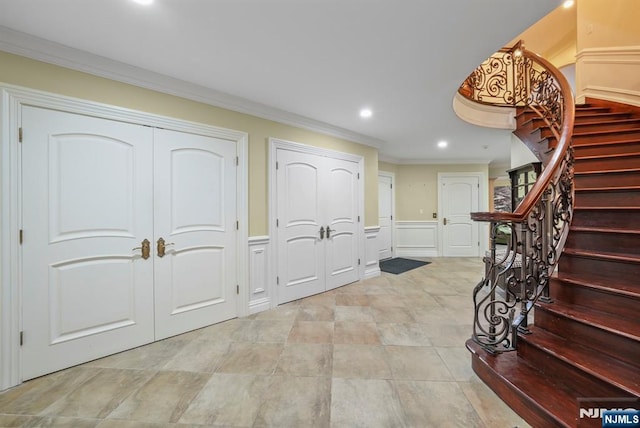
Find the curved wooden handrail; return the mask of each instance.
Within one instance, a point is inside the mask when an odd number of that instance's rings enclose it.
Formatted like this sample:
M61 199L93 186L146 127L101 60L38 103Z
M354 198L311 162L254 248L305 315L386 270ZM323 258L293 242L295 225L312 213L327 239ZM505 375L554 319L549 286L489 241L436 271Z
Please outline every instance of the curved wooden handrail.
M537 179L535 184L518 206L513 213L495 212L481 212L471 213L471 218L476 221L491 222L499 222L503 221L514 222L524 222L549 186L551 182L558 174L563 161L571 144L575 118L575 104L571 88L565 76L554 66L548 61L537 54L522 48L522 54L543 66L553 77L557 81L563 95L563 111L562 126L559 133L555 127L550 127L558 142L553 155L545 166L544 171Z

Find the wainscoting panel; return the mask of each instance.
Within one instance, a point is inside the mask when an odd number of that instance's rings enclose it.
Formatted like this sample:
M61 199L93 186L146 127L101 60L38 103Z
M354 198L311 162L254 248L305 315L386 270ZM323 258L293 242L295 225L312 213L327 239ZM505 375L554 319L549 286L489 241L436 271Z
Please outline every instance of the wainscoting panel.
M577 75L576 90L578 103L584 102L585 97L592 97L617 102L640 106L640 91L638 85L638 68L640 64L640 46L624 46L622 47L594 48L585 49L577 54L577 67L581 72Z
M270 309L272 293L270 292L269 279L269 268L270 264L269 257L269 236L249 237L249 313L251 314Z
M396 237L395 256L400 257L438 257L438 221L396 221L396 225L395 229Z
M378 234L380 230L379 226L365 227L365 268L364 277L365 279L375 277L380 275L379 262L379 255Z

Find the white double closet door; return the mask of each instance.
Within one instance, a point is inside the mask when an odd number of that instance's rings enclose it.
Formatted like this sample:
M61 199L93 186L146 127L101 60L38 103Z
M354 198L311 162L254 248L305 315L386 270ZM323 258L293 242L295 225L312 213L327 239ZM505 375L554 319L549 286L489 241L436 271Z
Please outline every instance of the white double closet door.
M358 166L356 162L279 148L276 152L277 234L277 256L278 300L280 304L326 291L358 280L358 247L358 211L359 189Z
M235 145L232 141L34 107L22 107L22 226L25 234L22 249L22 328L24 339L21 355L22 376L24 380L231 318L236 317L236 204ZM165 255L159 245L161 238L165 240Z

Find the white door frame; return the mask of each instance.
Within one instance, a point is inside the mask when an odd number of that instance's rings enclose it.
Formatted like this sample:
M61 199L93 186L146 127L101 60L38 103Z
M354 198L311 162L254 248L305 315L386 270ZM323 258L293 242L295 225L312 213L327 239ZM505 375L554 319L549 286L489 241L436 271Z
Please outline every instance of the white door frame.
M443 218L442 187L443 178L460 177L477 177L479 184L479 212L485 212L489 210L488 201L489 197L488 190L488 178L486 172L439 172L437 176L438 202L438 252L440 256L444 256L443 239L444 228L441 219ZM478 226L478 233L480 244L478 250L478 256L481 257L488 247L488 224L477 222Z
M391 231L391 241L392 251L391 249L392 258L395 257L396 248L395 235L395 223L396 219L395 204L395 173L391 172L383 171L379 171L378 174L379 178L381 176L390 178L391 182L391 216L392 216L390 225Z
M360 263L358 270L358 278L363 280L366 262L365 257L364 208L364 158L361 156L308 145L300 143L274 138L269 138L268 183L269 183L268 194L269 216L268 220L270 241L269 239L270 252L273 256L270 261L270 269L271 277L268 284L270 288L267 295L273 296L269 306L274 309L278 304L277 270L278 262L277 230L276 221L277 216L276 173L276 153L278 149L288 150L345 160L357 163L359 176L358 185L358 205L359 227L357 228L358 256Z
M59 110L113 120L226 139L236 142L238 162L236 173L238 230L237 237L238 283L240 291L238 298L238 316L248 315L248 149L248 137L247 133L167 117L15 86L2 84L0 88L0 214L0 391L19 384L21 380L20 353L20 332L22 327L21 310L21 271L23 262L19 240L21 226L21 149L19 139L21 123L21 106L26 105ZM24 231L24 237L28 240L28 231Z

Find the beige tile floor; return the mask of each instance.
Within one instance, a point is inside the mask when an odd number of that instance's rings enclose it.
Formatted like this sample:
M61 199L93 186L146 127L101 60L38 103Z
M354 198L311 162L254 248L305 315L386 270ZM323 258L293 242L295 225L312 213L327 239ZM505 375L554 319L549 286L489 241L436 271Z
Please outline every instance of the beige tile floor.
M483 267L479 258L436 258L430 265L399 275L386 274L244 318L232 320L98 360L33 380L0 394L0 426L136 427L203 426L248 427L484 427L491 428L528 426L479 380L470 367L470 355L463 345L471 333L472 315L471 291L482 275Z

